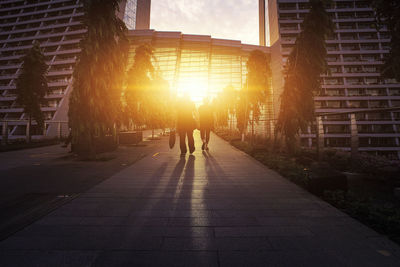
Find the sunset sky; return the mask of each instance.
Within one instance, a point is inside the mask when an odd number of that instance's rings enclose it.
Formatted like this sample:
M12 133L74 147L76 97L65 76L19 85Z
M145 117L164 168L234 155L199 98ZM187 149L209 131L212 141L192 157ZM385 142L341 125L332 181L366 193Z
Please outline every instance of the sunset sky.
M251 44L258 44L258 0L152 0L151 5L151 28L160 31L180 31L185 34L195 34L210 35L214 38L218 38L240 40L244 43Z

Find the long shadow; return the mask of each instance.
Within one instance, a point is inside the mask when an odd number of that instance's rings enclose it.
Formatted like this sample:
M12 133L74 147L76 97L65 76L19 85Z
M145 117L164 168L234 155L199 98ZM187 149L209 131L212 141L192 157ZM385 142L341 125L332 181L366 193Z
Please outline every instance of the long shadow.
M128 239L133 239L142 235L142 231L144 227L158 228L166 225L158 224L155 225L151 222L153 218L168 218L170 215L170 211L164 212L166 211L165 207L169 207L173 199L169 195L168 189L175 185L179 182L179 178L182 174L186 160L182 157L175 166L169 178L169 182L165 185L161 185L162 179L170 162L164 162L150 175L148 182L144 185L140 196L144 201L138 213L135 217L143 217L142 219L138 218L134 219L145 220L139 224L135 230L131 229L127 238Z
M157 203L153 206L152 210L166 210L163 208L167 207L169 208L168 212L167 217L171 216L175 210L175 200L181 178L187 160L183 157L181 157L175 166L170 176L169 175L168 183L164 185L164 192L159 195L159 199Z
M152 174L148 179L148 180L142 187L141 194L140 192L139 197L142 199L146 199L148 200L142 204L144 205L140 208L144 211L151 210L154 209L151 207L152 203L151 202L152 198L147 198L144 196L150 196L153 194L157 187L155 185L159 183L163 174L164 174L168 166L168 162L165 162L160 165Z
M183 172L184 174L182 178L182 183L176 189L175 193L173 206L174 208L172 215L172 217L176 217L178 211L182 212L182 210L190 210L191 206L191 201L184 202L189 198L191 200L191 195L195 173L195 169L194 165L195 161L195 156L190 154L187 161L183 161L187 164L181 167L183 169L179 169L180 173L180 178ZM181 160L185 160L183 157Z
M210 152L202 151L202 153L205 158L205 164L207 177L216 179L220 179L220 177L224 177L222 178L229 180L231 179L225 175L225 171L223 169L219 164L217 160L214 158Z
M217 192L222 193L228 192L236 187L234 184L235 182L223 169L220 165L215 157L208 151L203 151L203 155L205 158L206 175L207 175L209 182L209 186L210 188L214 187L213 193ZM223 202L226 199L220 199L220 195L217 199L214 195L212 199L211 197L208 201L216 204L218 203L224 205ZM217 215L219 209L215 209L216 205L213 205L213 213ZM234 195L241 191L237 191L231 193ZM231 202L227 202L228 205L232 204ZM224 188L225 190L220 190ZM229 191L225 191L226 189ZM235 200L230 200L233 201Z

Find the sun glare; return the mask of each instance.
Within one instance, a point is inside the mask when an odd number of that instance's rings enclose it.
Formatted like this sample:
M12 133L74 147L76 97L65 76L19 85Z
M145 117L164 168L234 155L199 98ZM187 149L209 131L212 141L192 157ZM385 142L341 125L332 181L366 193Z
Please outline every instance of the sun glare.
M200 104L207 95L208 91L208 83L206 79L204 79L193 77L194 78L181 79L179 82L177 90L178 96L181 97L186 93L190 96L191 100L197 104Z

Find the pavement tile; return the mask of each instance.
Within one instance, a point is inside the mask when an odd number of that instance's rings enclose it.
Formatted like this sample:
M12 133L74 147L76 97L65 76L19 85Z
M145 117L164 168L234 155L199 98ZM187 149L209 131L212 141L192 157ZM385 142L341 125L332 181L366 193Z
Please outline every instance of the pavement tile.
M314 235L305 227L289 226L264 226L262 227L215 227L215 233L216 237L252 237L257 236L261 237L280 236L288 236L292 237L299 236L310 236Z
M200 252L188 251L175 252L153 251L107 251L100 254L93 266L99 267L120 266L161 266L194 267L202 267L207 266L214 267L218 267L218 256L216 252L206 252L198 251Z
M252 266L274 266L279 267L283 266L287 267L312 266L320 266L333 267L342 266L340 261L333 255L329 255L328 253L320 252L298 251L290 252L270 251L244 252L219 252L220 265L221 267Z
M168 237L213 237L215 236L213 227L166 227L163 236Z
M210 237L206 238L202 237L169 237L164 239L162 249L165 250L183 250L183 251L187 250L191 251L193 250L208 251L212 250L225 251L254 251L271 250L273 249L269 241L265 238L256 237L254 238L216 238Z
M157 157L146 157L111 177L19 232L0 242L0 266L205 266L382 266L400 266L400 247L391 241L290 182L213 135L209 153L198 150L191 157L179 158L178 146L170 151L167 145L155 147L159 153ZM197 149L200 141L196 132Z
M95 251L27 251L24 250L20 251L11 250L3 251L0 250L0 266L10 266L27 267L36 266L47 267L62 266L66 267L89 266L93 265L99 252Z

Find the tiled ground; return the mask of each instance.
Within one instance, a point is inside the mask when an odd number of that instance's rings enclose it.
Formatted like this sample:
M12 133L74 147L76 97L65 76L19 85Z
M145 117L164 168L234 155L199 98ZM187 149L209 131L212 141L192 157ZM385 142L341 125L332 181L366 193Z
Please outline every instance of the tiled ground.
M385 238L291 183L215 136L212 136L209 153L199 151L200 142L196 132L197 151L191 156L180 158L177 148L170 151L167 147L125 169L54 212L0 243L0 266L400 266L400 248Z

